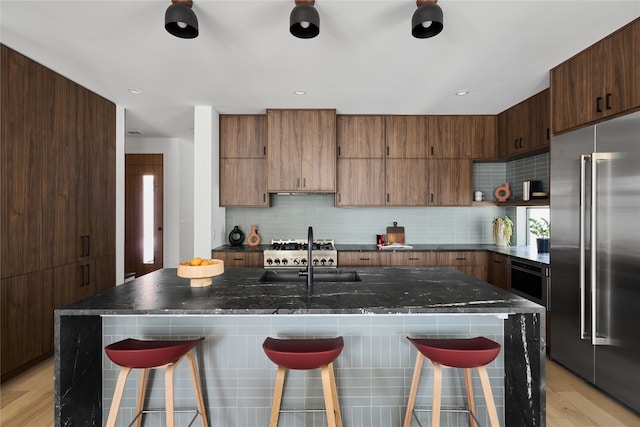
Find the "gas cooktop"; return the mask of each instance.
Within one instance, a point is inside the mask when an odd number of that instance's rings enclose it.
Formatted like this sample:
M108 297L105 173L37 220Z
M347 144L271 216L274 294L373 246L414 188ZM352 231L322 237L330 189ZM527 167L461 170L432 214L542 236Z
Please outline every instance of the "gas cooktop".
M293 240L272 240L270 248L264 250L264 268L298 268L307 266L308 248L308 240L304 239L295 239ZM333 239L314 239L312 243L312 262L314 266L327 267L337 267L337 252Z

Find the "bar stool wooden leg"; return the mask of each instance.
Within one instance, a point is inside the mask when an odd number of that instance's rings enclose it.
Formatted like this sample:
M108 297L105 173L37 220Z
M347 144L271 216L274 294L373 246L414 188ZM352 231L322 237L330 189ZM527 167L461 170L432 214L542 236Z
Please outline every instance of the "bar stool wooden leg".
M148 376L148 369L142 368L140 373L140 377L138 393L137 399L136 414L137 417L136 422L136 427L142 427L143 414L140 413L144 407L144 401L146 393L146 389Z
M336 421L337 427L343 427L338 397L336 380L335 379L335 373L333 369L333 362L329 366L329 370L331 382L333 400L334 404L334 409L336 416Z
M118 379L116 385L111 406L107 420L106 427L114 427L116 422L119 409L127 378L132 368L122 367L119 373Z
M334 408L334 403L331 388L332 390L329 369L329 365L324 365L320 367L324 398L325 402L325 408L327 416L328 427L336 427L336 420Z
M275 383L271 415L270 420L269 427L277 427L282 398L284 383L286 372L286 368L282 366L278 366Z
M421 372L424 360L422 353L418 352L414 369L410 391L403 427L409 427L411 423L418 388L420 380Z
M480 378L486 403L488 413L490 421L490 425L493 427L499 427L499 422L496 408L486 367L484 366L477 367Z
M174 373L175 369L179 363L182 358L176 362L165 367L165 393L166 415L166 427L175 427L175 419L174 396Z
M474 417L476 417L475 403L473 390L472 373L472 368L464 368L464 374L466 391L467 401L467 407L470 412L473 416L469 417L470 421L469 424L473 427L478 427Z
M193 382L195 394L197 402L198 411L200 416L201 422L202 427L208 427L208 423L206 415L203 397L195 357L193 350L190 350L187 354L190 366L191 375Z
M442 389L442 365L432 362L433 369L434 373L433 390L432 409L432 427L439 427L440 423L440 416Z

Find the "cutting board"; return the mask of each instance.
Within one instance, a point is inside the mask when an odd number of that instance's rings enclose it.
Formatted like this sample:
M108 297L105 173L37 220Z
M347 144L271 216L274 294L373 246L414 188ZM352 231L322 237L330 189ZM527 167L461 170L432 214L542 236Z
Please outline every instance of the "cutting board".
M398 227L397 222L393 222L393 227L387 227L387 244L398 243L405 244L405 232L404 227Z

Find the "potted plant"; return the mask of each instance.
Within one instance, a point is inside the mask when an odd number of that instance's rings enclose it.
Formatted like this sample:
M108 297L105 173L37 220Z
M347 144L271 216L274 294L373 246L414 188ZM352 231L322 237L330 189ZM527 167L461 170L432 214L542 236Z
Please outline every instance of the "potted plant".
M508 216L504 215L493 219L492 223L493 227L493 237L495 240L497 246L509 246L511 237L513 232L513 222Z
M549 253L550 245L549 235L550 233L550 224L548 220L544 218L542 218L539 220L535 218L529 218L530 228L531 233L537 236L537 247L538 253Z

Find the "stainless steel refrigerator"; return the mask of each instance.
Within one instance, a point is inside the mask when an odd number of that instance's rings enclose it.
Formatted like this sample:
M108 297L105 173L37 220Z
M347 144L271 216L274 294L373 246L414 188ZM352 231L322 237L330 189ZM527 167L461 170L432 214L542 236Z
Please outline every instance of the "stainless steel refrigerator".
M551 329L550 338L551 358L569 369L636 411L640 413L640 113L634 113L553 138L551 148L551 247L550 252L551 274Z

